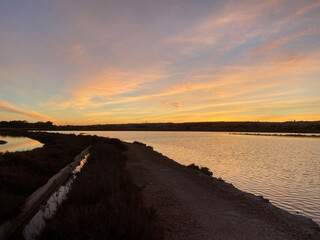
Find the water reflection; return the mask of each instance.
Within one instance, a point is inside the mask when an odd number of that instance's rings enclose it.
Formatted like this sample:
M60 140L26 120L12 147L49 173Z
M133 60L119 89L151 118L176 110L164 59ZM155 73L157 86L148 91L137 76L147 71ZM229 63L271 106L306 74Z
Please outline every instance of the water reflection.
M43 144L36 140L25 137L21 137L5 136L1 136L0 134L0 140L6 141L7 143L2 145L1 143L0 148L0 152L4 152L9 151L9 152L22 151L31 150L35 148L41 147L44 145Z
M28 224L24 227L23 232L23 237L27 240L32 240L36 238L41 232L45 226L45 221L53 217L57 210L60 204L66 199L69 192L71 188L73 182L77 175L85 164L89 155L88 153L80 162L80 164L73 170L71 175L69 179L64 184L60 186L58 190L52 194L45 204L41 206L39 210L33 217Z
M240 189L258 195L262 195L274 204L293 213L300 213L311 218L320 225L320 138L310 138L259 136L233 135L226 133L202 132L137 132L132 131L128 132L122 131L92 131L87 133L93 135L118 138L129 142L138 141L143 142L151 146L156 150L182 164L187 165L194 163L198 165L207 166L212 170L215 177L220 177Z

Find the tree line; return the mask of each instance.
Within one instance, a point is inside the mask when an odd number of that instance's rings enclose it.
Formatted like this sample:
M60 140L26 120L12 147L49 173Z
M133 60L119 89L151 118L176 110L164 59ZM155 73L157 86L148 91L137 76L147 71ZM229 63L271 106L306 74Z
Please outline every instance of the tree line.
M276 122L255 122L251 121L245 122L198 122L176 123L147 123L125 124L107 124L85 125L54 125L51 121L43 122L28 123L27 121L2 121L0 124L0 128L19 128L28 129L51 130L55 130L93 131L209 131L232 132L277 132L300 133L320 133L320 121L298 121Z
M50 128L49 129L53 127L53 123L49 121L45 122L39 121L34 123L30 123L25 120L16 120L12 121L1 121L0 124L0 128L29 128L46 129Z

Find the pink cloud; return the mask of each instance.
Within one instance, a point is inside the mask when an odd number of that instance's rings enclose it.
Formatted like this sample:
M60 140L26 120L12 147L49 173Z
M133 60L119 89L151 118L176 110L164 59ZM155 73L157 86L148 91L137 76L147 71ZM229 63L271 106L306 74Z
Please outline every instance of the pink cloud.
M306 35L312 34L316 31L314 29L310 28L309 29L291 34L277 39L264 45L259 47L252 50L253 53L264 54L262 55L267 55L269 51L273 49L278 48L283 45L289 42Z

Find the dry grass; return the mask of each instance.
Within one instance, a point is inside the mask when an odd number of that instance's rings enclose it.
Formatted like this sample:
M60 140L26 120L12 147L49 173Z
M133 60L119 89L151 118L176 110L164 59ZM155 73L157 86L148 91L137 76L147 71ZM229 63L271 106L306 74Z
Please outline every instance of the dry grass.
M206 175L211 176L214 174L208 169L210 168L204 167L200 167L196 165L193 163L187 166L188 167L197 171L199 171Z

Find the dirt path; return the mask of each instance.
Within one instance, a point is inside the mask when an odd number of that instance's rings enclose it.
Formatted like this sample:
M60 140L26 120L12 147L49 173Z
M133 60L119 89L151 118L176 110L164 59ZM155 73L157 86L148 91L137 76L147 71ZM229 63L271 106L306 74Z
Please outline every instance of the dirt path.
M156 209L160 220L165 227L166 231L166 239L203 239L219 239L223 240L234 239L244 239L248 240L267 239L286 239L290 240L299 239L320 239L320 231L319 226L310 220L304 217L290 214L285 211L275 207L262 198L246 193L240 191L231 185L199 173L191 169L185 167L150 149L138 144L128 144L129 150L127 154L129 159L127 166L138 186L142 187L146 199L147 205Z

